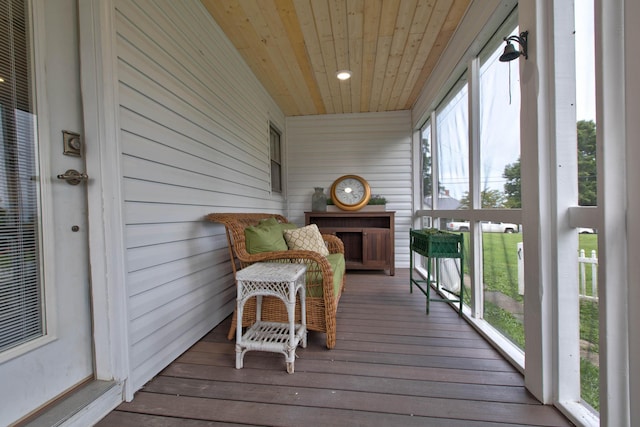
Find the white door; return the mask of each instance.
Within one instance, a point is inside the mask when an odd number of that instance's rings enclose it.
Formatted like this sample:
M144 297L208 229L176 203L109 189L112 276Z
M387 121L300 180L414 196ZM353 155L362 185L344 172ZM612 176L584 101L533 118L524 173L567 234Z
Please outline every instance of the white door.
M0 425L6 425L22 418L94 376L88 256L86 191L90 181L72 185L56 176L70 169L85 173L84 156L76 156L78 145L73 140L64 147L62 131L83 132L78 51L78 20L76 0L1 0L0 5L0 105L2 146L0 150L0 266Z

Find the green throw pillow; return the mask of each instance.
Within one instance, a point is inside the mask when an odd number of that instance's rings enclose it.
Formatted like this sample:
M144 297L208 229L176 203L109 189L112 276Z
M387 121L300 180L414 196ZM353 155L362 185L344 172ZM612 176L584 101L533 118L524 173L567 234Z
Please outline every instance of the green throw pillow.
M284 223L280 223L273 217L261 221L258 225L245 228L245 243L247 252L251 254L274 251L285 251L289 249L283 235L283 230L286 229L296 228L295 224Z

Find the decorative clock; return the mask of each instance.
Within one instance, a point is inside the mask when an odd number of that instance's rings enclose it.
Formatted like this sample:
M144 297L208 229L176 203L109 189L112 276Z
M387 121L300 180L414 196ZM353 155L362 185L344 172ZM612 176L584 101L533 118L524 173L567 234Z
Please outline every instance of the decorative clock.
M330 192L330 196L334 204L342 210L353 211L358 210L367 205L371 196L370 186L366 180L359 176L355 175L344 175L333 182Z

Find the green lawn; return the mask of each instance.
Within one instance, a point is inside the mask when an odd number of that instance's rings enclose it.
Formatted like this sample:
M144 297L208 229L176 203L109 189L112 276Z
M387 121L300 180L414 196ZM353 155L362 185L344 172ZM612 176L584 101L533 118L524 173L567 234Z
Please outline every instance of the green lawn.
M599 306L597 302L593 301L582 300L580 303L580 338L586 345L586 351L598 360L599 350ZM599 410L599 364L595 364L585 358L581 358L581 395L584 400L592 406L595 410ZM580 236L579 245L579 249L584 249L586 257L590 257L592 249L597 251L597 235L590 235L584 234ZM585 271L588 294L591 288L591 270L588 265Z
M519 302L523 302L523 297L518 294L518 263L517 244L522 241L522 235L519 233L510 234L494 233L483 233L483 256L484 262L483 266L484 280L486 288L485 290L496 291L508 296Z
M518 262L517 243L522 241L522 234L483 233L483 266L485 299L484 318L493 326L521 348L524 348L525 339L522 315L509 311L509 307L516 307L523 302L523 297L518 294ZM580 337L584 346L591 354L599 352L598 306L597 302L589 301L580 301ZM581 390L583 399L598 411L599 407L599 384L598 380L599 370L598 366L585 358L581 358ZM579 236L579 249L584 249L586 256L590 256L592 250L597 250L597 235L590 235L584 234ZM465 237L465 273L468 273L469 248L468 233L464 233ZM590 290L591 271L587 265L586 272L588 288ZM489 301L490 297L498 295L499 304ZM465 302L469 304L468 291L465 296Z

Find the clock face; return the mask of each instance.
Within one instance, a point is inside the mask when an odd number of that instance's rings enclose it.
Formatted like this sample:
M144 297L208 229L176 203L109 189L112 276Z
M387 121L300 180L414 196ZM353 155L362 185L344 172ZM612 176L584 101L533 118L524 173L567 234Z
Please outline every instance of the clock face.
M346 175L339 178L333 183L331 190L331 197L335 205L344 210L358 210L367 204L370 198L370 188L367 182L361 177L354 175Z

